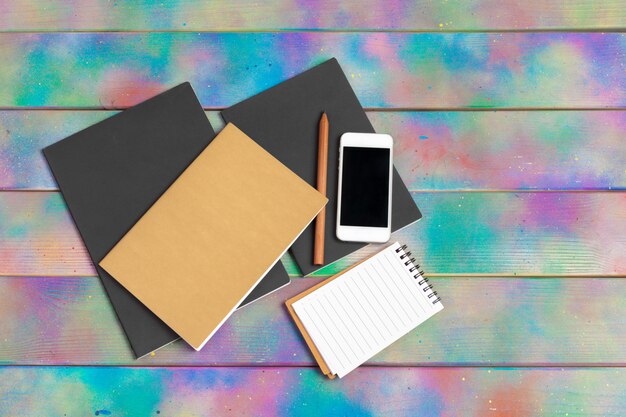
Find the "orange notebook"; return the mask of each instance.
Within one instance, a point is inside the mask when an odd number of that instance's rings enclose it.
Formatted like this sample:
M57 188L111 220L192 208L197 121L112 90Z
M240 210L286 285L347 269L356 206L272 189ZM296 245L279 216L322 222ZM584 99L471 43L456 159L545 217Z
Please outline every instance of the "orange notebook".
M331 378L344 376L444 308L440 299L405 246L396 242L380 252L347 270L320 283L285 302L288 310L324 374Z
M282 164L232 124L228 124L212 142L105 257L99 264L195 349L200 350L204 345L325 205L328 200Z

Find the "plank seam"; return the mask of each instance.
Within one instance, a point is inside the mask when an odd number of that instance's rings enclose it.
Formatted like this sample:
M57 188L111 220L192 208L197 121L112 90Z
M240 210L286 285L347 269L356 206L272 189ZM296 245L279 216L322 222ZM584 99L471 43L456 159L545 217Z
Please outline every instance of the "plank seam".
M434 28L422 29L396 29L390 28L382 30L375 28L300 28L296 27L290 28L265 28L249 29L217 28L209 30L177 29L137 29L133 30L92 28L88 29L39 29L35 30L29 29L21 29L1 30L0 34L92 34L96 33L113 34L149 34L154 33L158 34L179 33L201 34L205 33L214 34L227 34L231 33L238 34L250 33L257 34L313 33L353 34L357 33L378 34L392 33L407 34L419 34L436 33L449 34L464 33L479 34L484 33L488 34L499 33L623 33L626 27L615 26L575 27L564 26L549 28L545 27L527 28L458 29Z
M620 274L610 275L612 274L566 274L562 275L558 274L521 274L499 273L484 273L480 274L462 273L457 274L449 273L433 273L429 272L427 276L437 278L498 278L541 279L565 279L569 278L598 279L625 279L626 275ZM98 278L98 275L86 275L50 274L40 275L13 273L0 273L0 278L32 278L36 279L55 278L68 278L73 279ZM332 275L318 275L306 276L290 274L288 277L298 279L322 279Z
M535 106L531 107L500 107L469 106L465 107L362 107L367 112L379 112L384 113L395 112L399 113L404 112L544 112L548 111L565 112L569 112L592 111L596 112L611 111L626 111L626 106L588 107L583 106L579 107L539 107ZM70 111L74 112L79 111L123 111L133 106L108 107L102 106L0 106L0 111ZM221 111L229 107L221 106L203 106L204 111Z
M460 368L477 369L491 369L512 370L516 369L525 370L534 369L538 370L542 369L551 370L557 369L568 370L578 370L600 368L626 368L626 362L615 363L547 364L500 364L488 365L466 364L460 365L451 363L439 365L427 364L423 365L415 364L392 363L388 364L365 364L358 367L361 368L405 368L438 369ZM60 364L56 365L26 364L0 364L0 368L19 367L48 368L127 368L133 369L178 368L187 368L191 369L204 368L232 368L253 369L276 368L297 368L318 369L319 367L315 364L304 365L294 364L268 364L218 364L196 365L177 365L173 364L153 365L148 364L144 365L127 365L79 364Z

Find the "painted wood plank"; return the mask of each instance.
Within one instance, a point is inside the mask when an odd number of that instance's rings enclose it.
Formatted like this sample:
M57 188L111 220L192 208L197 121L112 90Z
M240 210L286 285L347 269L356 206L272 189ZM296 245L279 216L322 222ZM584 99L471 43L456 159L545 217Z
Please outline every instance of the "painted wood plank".
M431 280L444 299L444 310L369 361L371 365L522 366L537 365L626 365L624 318L626 314L626 279L508 278L488 278L438 277ZM284 301L319 282L319 278L299 278L283 289L258 301L235 313L199 353L180 340L140 360L135 360L98 279L94 277L79 279L74 278L2 277L0 281L0 365L138 365L142 366L185 365L253 365L314 366L314 361L284 307Z
M412 195L425 216L422 220L393 234L392 239L407 243L430 274L527 275L626 275L626 192L418 192ZM0 192L0 275L75 276L94 275L94 270L59 192ZM380 249L380 245L371 245L321 270L317 275L327 275L338 271ZM283 257L289 273L297 276L300 272L289 257Z
M590 0L571 0L547 4L536 1L522 3L511 0L498 1L478 0L458 2L442 2L397 0L393 1L371 0L350 0L339 2L324 0L304 4L296 1L260 2L253 0L241 0L225 2L207 2L193 0L149 4L123 1L111 2L103 0L86 2L54 0L9 2L2 5L0 16L0 30L7 31L17 30L24 31L108 30L125 31L138 30L227 31L305 29L328 30L488 30L577 29L622 28L626 26L626 14L622 3L616 0L597 2Z
M333 56L338 58L363 105L367 107L437 108L570 107L617 107L626 105L626 79L624 72L626 33L375 33L340 33L294 32L290 33L0 33L0 48L3 64L0 70L0 107L20 106L89 107L121 108L138 102L180 82L190 80L204 105L210 108L227 106L246 98Z
M369 111L368 115L377 131L391 134L395 140L395 165L411 190L503 189L626 189L626 149L623 138L626 127L626 111L526 111L396 112ZM0 189L57 189L41 152L42 148L88 126L113 115L114 111L11 110L0 113ZM207 115L215 129L221 129L223 122L218 112L208 111Z
M222 416L258 415L269 416L515 416L623 416L626 405L626 371L622 368L572 369L426 368L360 368L340 380L328 380L316 370L303 368L126 368L74 367L68 368L0 367L0 393L4 400L0 405L0 413L9 416L27 415L48 416L126 415L131 416L194 416L199 415Z

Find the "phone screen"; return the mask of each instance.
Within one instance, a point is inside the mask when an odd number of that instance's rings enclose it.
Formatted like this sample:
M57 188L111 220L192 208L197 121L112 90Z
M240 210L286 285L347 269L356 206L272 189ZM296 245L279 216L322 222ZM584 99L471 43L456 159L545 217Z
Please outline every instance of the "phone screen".
M340 224L347 226L388 227L389 192L390 148L376 148L354 147L344 146L343 150L342 173L341 207Z

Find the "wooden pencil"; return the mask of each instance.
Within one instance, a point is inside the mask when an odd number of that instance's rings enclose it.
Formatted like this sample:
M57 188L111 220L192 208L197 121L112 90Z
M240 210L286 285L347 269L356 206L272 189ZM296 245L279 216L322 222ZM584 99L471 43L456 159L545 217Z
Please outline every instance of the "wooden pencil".
M326 113L324 112L321 117L319 124L318 141L318 155L317 178L317 190L325 196L327 192L327 176L328 154L328 143L329 125ZM318 214L316 218L315 229L313 261L314 265L324 265L324 259L325 225L325 206Z

